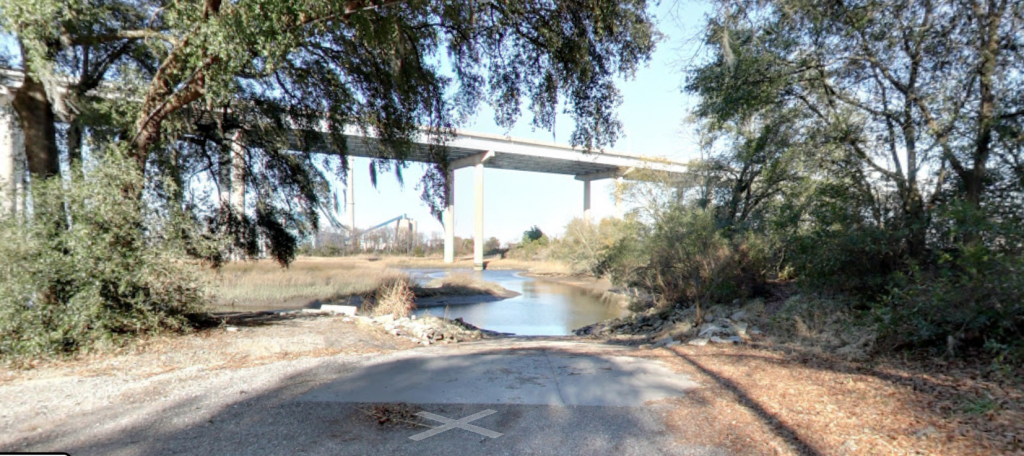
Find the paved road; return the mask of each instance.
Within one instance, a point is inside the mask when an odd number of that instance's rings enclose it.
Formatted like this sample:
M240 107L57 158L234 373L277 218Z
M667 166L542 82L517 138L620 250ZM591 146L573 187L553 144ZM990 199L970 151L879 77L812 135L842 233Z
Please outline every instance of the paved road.
M265 379L259 367L191 379L204 386L187 397L176 396L163 406L143 400L83 410L83 416L56 425L57 429L38 433L17 446L20 451L68 451L73 455L168 455L172 454L263 455L296 454L320 455L409 454L480 455L492 454L681 455L726 455L722 449L686 445L667 432L659 417L672 407L659 400L684 395L699 385L653 361L628 356L632 349L575 342L504 339L447 347L416 349L390 356L353 361L305 360L300 373ZM380 426L365 414L371 403L405 403L413 412L428 412L433 419L422 418L422 424L437 427L450 420L447 430L424 437L427 426ZM213 396L203 392L211 388L221 393Z

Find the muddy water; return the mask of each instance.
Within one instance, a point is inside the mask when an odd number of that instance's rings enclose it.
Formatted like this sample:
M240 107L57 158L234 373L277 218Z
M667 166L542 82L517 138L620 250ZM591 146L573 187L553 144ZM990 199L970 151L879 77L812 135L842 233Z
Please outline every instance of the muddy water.
M602 301L600 297L575 287L536 279L524 276L519 271L487 270L470 274L482 274L482 280L496 283L509 290L521 293L516 297L497 301L485 302L455 306L420 309L415 312L419 315L428 314L453 318L463 318L466 322L485 329L522 335L569 335L572 330L598 321L623 316L626 312L615 303ZM443 277L447 272L439 270L407 270L412 278L420 283Z

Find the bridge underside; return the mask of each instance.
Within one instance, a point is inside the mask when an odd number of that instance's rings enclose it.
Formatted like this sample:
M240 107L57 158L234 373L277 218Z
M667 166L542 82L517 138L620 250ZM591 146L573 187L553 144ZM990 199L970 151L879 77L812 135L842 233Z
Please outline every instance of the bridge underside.
M645 158L640 156L611 151L591 152L558 144L476 133L459 132L446 145L449 172L447 177L446 208L442 216L445 230L445 263L454 263L454 170L471 166L475 168L474 185L474 268L483 270L483 168L488 168L567 175L572 175L584 185L583 217L590 220L591 181L612 178L619 180L630 177L630 172L636 169L653 169L681 177L687 172L683 164ZM363 157L386 157L377 140L354 133L345 135L347 155ZM424 139L415 143L408 152L406 161L436 163L439 154L432 154L430 143ZM354 226L354 198L350 195L347 216L350 226ZM616 194L616 210L618 217L622 215L621 195ZM348 179L349 191L352 196L354 176L350 165Z

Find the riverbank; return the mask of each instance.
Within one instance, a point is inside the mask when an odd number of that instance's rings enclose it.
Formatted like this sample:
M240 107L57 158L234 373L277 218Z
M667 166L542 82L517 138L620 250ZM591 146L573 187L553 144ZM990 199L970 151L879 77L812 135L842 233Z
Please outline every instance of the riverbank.
M209 276L214 294L212 311L253 311L310 308L317 308L323 304L360 305L363 297L373 293L381 284L398 279L408 279L408 275L403 269L443 269L437 264L445 264L439 259L426 259L410 257L391 257L356 256L352 257L298 257L287 269L270 260L240 262L227 264L219 271L211 271ZM470 274L452 274L441 281L413 287L419 306L445 305L439 301L470 303L476 296L480 299L503 299L517 295L497 285L476 279ZM557 267L540 263L540 271L554 271Z

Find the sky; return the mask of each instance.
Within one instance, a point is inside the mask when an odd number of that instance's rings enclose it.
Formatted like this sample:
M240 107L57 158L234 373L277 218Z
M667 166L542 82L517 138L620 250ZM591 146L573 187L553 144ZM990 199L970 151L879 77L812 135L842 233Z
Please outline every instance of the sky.
M694 38L700 33L708 5L698 2L664 0L655 11L658 28L666 36L658 45L649 65L638 70L634 80L618 81L623 101L617 112L629 136L621 138L611 149L686 161L699 155L691 127L683 124L694 100L681 92L685 64L697 51ZM496 237L502 242L517 242L525 231L535 225L550 235L561 235L567 223L583 214L583 183L570 176L484 168L484 238ZM369 159L355 157L355 222L357 227L365 228L404 214L417 221L421 233L443 232L443 228L420 199L416 185L423 173L424 165L412 163L403 173L404 187L390 174L379 176L376 188L371 185L369 175ZM569 144L569 136L573 128L572 119L564 115L559 116L555 133L532 129L528 111L511 131L507 131L495 124L492 110L483 105L474 120L461 128L465 130ZM473 167L468 167L455 171L455 235L464 238L472 238L474 214ZM594 181L592 185L592 214L598 219L614 215L613 179ZM344 223L346 219L343 208L338 218Z

